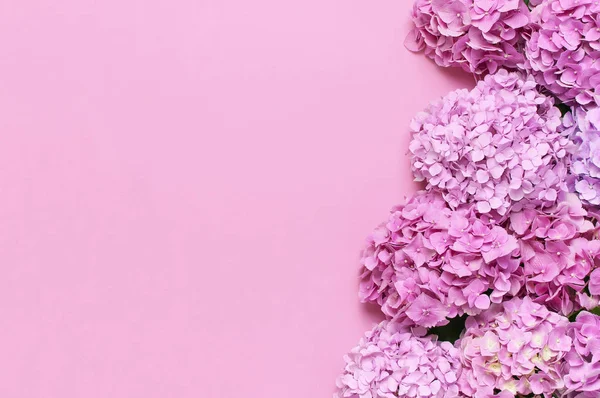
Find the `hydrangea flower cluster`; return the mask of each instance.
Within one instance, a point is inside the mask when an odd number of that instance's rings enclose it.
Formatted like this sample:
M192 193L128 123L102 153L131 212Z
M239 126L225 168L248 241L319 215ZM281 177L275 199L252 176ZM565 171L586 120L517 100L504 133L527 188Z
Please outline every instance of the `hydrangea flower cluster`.
M361 339L359 344L344 358L346 363L345 371L337 380L338 391L334 398L371 398L418 397L447 398L464 397L459 391L457 381L462 371L457 350L450 342L438 342L434 336L424 336L417 331L405 327L400 323L385 321L378 325Z
M523 54L518 50L524 45L521 31L529 24L529 12L524 2L517 0L476 1L472 0L416 0L412 12L412 17L415 27L406 38L405 46L414 52L424 50L425 54L441 66L460 66L466 71L476 74L493 73L500 67L515 68L524 62Z
M521 264L523 268L525 283L525 293L529 295L538 303L544 304L549 308L566 316L576 310L596 305L597 299L586 293L587 281L590 271L600 265L600 240L595 240L595 218L585 210L577 195L563 192L559 198L559 203L550 208L526 208L512 213L506 223L506 228L518 238Z
M535 82L530 78L523 79L519 74L500 70L497 74L487 76L472 90L457 90L430 105L427 110L418 114L411 123L412 139L409 146L414 176L419 181L427 181L427 189L436 188L443 192L444 197L453 208L466 203L475 204L479 213L495 212L504 216L514 203L525 198L539 206L552 205L565 184L567 167L566 160L570 142L559 130L561 123L560 111L553 105L553 99L537 92Z
M363 302L375 302L382 306L382 311L390 317L403 312L418 325L430 327L446 323L446 319L467 313L475 314L490 307L491 301L500 302L505 295L515 295L521 288L523 281L518 259L511 257L511 253L518 249L517 240L503 228L494 224L492 220L478 216L471 206L452 211L438 192L419 191L404 205L393 208L387 221L379 226L370 237L361 261L363 268L360 286L360 297Z
M589 205L596 206L600 206L600 108L595 108L588 111L582 108L575 108L572 112L565 115L563 122L569 135L575 144L572 149L571 154L572 159L570 168L571 176L567 181L570 186L570 190L577 193L583 202Z
M466 331L460 342L459 350L464 368L460 381L461 391L470 397L483 398L492 396L496 390L509 392L514 395L541 394L548 396L564 387L561 370L563 366L565 357L572 349L572 338L567 335L568 319L555 313L525 297L512 299L487 311L479 316L469 318L466 322Z
M600 398L600 295L600 94L595 93L600 84L600 0L531 0L527 3L511 0L417 0L412 15L416 26L405 42L413 51L422 49L441 66L459 66L481 77L474 90L454 90L412 119L409 152L414 179L426 182L425 190L416 192L404 205L394 207L386 220L371 235L361 257L360 300L379 305L387 319L364 338L346 359L346 369L338 381L338 398L460 397L483 398Z
M600 85L600 3L595 0L543 0L533 9L529 35L524 51L526 60L525 66L535 77L538 83L545 87L567 105L600 106L600 93L596 93Z

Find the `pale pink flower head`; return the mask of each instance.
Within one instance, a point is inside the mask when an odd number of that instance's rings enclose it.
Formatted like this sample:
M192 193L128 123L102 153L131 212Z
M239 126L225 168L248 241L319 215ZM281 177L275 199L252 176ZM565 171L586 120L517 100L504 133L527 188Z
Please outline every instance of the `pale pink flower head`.
M526 67L540 85L545 87L567 105L581 105L586 107L600 105L600 94L598 90L600 82L600 4L595 0L546 0L537 2L537 6L532 11L532 20L529 36L525 48Z
M568 319L555 313L525 297L513 299L493 307L478 316L467 318L465 333L456 344L460 351L463 370L459 383L461 391L467 395L476 398L487 398L493 396L498 391L507 391L515 396L526 396L530 394L549 396L556 392L561 392L564 386L561 372L567 354L572 348L572 339L567 333Z
M495 74L486 76L473 90L457 90L434 102L423 112L419 113L411 123L412 139L409 146L413 173L417 181L426 181L429 189L438 188L452 208L467 203L475 204L478 213L506 215L515 203L525 200L536 206L550 206L556 202L560 192L566 190L567 150L571 143L561 133L561 116L552 99L538 92L534 80L501 69Z
M382 322L360 340L360 344L344 357L346 363L344 371L337 381L337 391L333 398L393 398L416 397L449 398L465 397L458 389L457 381L462 371L457 349L450 342L438 342L434 336L424 336L417 330L411 329L393 320Z
M405 40L406 47L412 51L424 51L426 56L433 59L440 67L456 66L475 74L493 73L499 68L515 68L525 60L520 51L524 44L522 34L529 22L529 12L524 2L516 0L417 0L414 4L412 12L414 27Z

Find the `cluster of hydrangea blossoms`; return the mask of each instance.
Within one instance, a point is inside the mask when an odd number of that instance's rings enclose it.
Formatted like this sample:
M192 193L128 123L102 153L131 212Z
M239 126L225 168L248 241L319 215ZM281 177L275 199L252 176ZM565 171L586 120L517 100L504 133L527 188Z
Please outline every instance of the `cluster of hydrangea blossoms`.
M597 0L532 0L527 4L514 1L416 0L412 15L415 26L405 41L408 48L422 51L442 66L459 66L481 78L473 90L458 90L434 102L411 123L413 138L409 147L414 178L427 183L426 191L417 192L406 204L393 208L388 218L370 236L361 261L360 299L380 305L388 320L369 333L349 358L335 396L348 398L455 397L494 398L600 398L600 254L599 232L600 180L600 97L596 92L600 84L600 6ZM453 323L463 314L469 315L453 347L435 336L459 324ZM401 330L402 339L379 338L378 329ZM416 361L415 352L442 361L443 372L431 361ZM554 97L571 107L563 118ZM417 376L412 377L398 365L408 363ZM452 368L452 376L447 379L445 370ZM364 361L371 351L377 354Z

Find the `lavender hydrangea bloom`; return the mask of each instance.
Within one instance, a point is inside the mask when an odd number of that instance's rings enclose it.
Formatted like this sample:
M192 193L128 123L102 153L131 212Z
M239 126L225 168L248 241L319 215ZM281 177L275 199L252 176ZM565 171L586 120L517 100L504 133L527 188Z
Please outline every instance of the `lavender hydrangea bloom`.
M577 107L572 110L572 113L567 113L564 118L563 123L569 135L575 144L572 149L570 172L572 176L568 181L570 190L577 193L582 200L587 204L596 206L600 205L600 108L594 108L587 111L583 108Z
M413 331L394 321L384 321L367 334L360 342L345 358L346 365L343 373L337 380L338 391L333 398L391 398L414 397L448 398L465 397L458 391L457 380L461 374L461 367L456 348L449 342L437 342L433 336L424 337L419 331Z
M460 349L463 370L459 383L461 390L467 395L476 398L487 398L494 395L495 391L507 391L513 395L542 394L548 396L564 387L561 372L565 357L572 347L572 339L567 335L568 319L555 313L525 297L524 299L515 298L491 308L478 316L467 318L465 333L456 344Z
M518 238L520 257L526 282L523 294L530 295L535 302L545 305L552 310L567 315L576 310L596 305L597 299L586 294L587 278L591 270L600 265L600 241L595 238L596 228L594 215L585 210L577 195L569 193L560 193L558 204L549 208L526 208L512 212L505 224L506 228ZM594 281L590 280L590 292L595 289Z
M499 302L507 295L515 295L523 286L523 270L519 266L519 260L510 255L518 248L516 239L503 228L494 224L492 219L478 216L472 207L466 206L452 211L438 192L419 191L404 205L393 208L387 221L381 224L371 235L361 261L363 269L361 279L359 296L363 302L374 302L380 304L383 312L389 316L404 313L419 326L430 327L445 324L448 319L464 313L475 314L488 308L491 302Z
M593 397L598 397L600 389L600 317L585 311L579 313L574 323L569 324L568 335L573 341L573 347L566 357L566 366L564 380L569 393L564 396L570 398ZM595 393L597 395L583 395L586 394Z
M555 202L560 191L566 189L566 156L570 141L560 133L561 116L552 99L536 91L536 83L530 78L523 79L520 74L500 70L496 74L487 76L472 90L457 90L434 102L425 111L418 114L411 123L412 139L409 146L413 172L417 181L427 180L427 187L440 189L452 208L467 203L474 203L481 214L493 212L503 215L508 213L513 203L526 199L538 206L549 206Z
M460 66L466 71L477 74L494 73L499 67L514 68L525 60L519 50L523 45L521 30L529 23L529 12L524 2L517 0L479 0L417 0L413 5L412 18L415 26L405 40L406 47L412 51L425 50L425 54L441 66Z
M600 93L596 92L600 84L600 3L595 0L544 0L532 10L531 33L525 48L526 61L525 66L535 77L538 83L544 86L565 103L569 105L600 105Z

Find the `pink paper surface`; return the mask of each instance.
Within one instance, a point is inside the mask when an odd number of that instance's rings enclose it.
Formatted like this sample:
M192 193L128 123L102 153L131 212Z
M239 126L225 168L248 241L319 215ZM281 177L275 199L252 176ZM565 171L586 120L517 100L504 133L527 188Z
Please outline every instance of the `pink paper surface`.
M442 70L422 56L409 53L402 44L409 27L409 0L316 0L2 0L0 6L0 397L6 398L187 398L307 398L330 397L345 354L379 318L377 311L359 304L357 297L358 256L366 236L395 203L414 190L406 154L410 118L427 103L454 88L473 85L472 79L458 72Z

